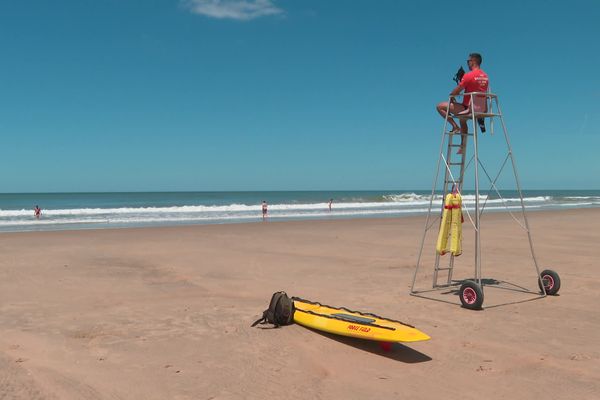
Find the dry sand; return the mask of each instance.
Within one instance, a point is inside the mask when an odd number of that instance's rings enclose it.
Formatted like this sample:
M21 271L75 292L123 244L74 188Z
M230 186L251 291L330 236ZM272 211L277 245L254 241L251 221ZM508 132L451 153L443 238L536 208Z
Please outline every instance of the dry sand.
M487 309L477 312L459 308L456 294L434 294L441 302L408 295L424 218L334 220L161 228L1 234L0 244L0 399L363 399L367 398L454 399L596 399L600 397L600 264L595 253L600 247L600 209L529 213L539 264L559 271L562 281L560 296L528 301L536 296L490 288L485 291ZM274 329L250 328L276 290L334 305L373 312L410 323L433 337L431 341L397 346L386 352L375 343L324 335L295 325ZM483 220L484 276L536 288L535 273L523 231L505 214L487 214ZM465 252L457 261L455 278L472 276L472 234L466 225ZM433 246L428 239L423 276L416 282L426 288L430 281Z

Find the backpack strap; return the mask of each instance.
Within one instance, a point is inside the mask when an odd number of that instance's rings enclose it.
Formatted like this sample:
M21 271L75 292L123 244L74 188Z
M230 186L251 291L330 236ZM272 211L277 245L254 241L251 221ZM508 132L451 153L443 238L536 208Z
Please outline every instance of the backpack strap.
M259 324L266 324L267 322L267 318L266 313L267 315L267 311L266 309L263 313L262 317L255 321L251 326L252 327L254 327Z

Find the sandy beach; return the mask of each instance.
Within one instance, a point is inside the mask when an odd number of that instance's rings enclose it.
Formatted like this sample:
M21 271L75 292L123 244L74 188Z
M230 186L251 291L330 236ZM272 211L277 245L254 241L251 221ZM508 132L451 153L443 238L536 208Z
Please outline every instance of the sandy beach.
M600 392L600 266L594 251L600 242L600 209L528 213L539 266L556 270L563 280L560 295L541 299L522 293L486 288L486 310L472 311L460 308L456 294L437 293L434 300L409 296L424 221L423 217L261 223L157 228L11 233L0 236L0 399L362 399L367 398L430 399L443 396L449 399L597 399ZM318 302L371 312L410 323L431 336L432 340L384 350L376 343L325 335L293 324L276 330L249 327L267 306L272 293L279 290ZM526 236L507 214L485 214L482 231L484 276L536 290L537 285ZM455 278L473 276L472 232L465 223L464 253L457 261ZM431 286L432 240L428 239L418 286Z

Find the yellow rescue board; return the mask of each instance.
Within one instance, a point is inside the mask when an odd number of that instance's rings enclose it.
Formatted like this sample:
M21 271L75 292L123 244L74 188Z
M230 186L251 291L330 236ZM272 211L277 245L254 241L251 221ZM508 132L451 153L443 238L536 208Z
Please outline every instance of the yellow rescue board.
M346 309L327 306L293 297L295 309L294 321L300 325L329 333L375 341L390 342L413 342L430 340L428 335L409 325L397 321L384 318L368 313L363 313Z

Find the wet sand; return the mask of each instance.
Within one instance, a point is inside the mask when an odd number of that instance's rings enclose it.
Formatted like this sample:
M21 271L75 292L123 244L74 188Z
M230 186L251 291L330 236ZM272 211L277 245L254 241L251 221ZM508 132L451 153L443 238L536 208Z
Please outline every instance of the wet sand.
M600 391L600 268L595 251L600 245L600 209L528 213L539 267L556 269L562 279L561 295L539 299L536 295L490 287L485 289L485 311L472 311L461 308L456 294L450 290L427 294L430 300L409 295L425 218L335 220L135 229L16 233L0 234L0 399L337 399L392 398L431 399L437 397L471 399L596 399ZM304 298L380 314L409 323L432 336L432 340L384 350L376 343L321 334L296 325L273 329L249 328L267 306L272 293L279 290ZM485 214L482 227L483 277L535 291L537 283L526 234L507 214ZM456 260L455 279L473 276L473 233L466 222L463 255ZM436 231L428 239L416 288L430 288Z

